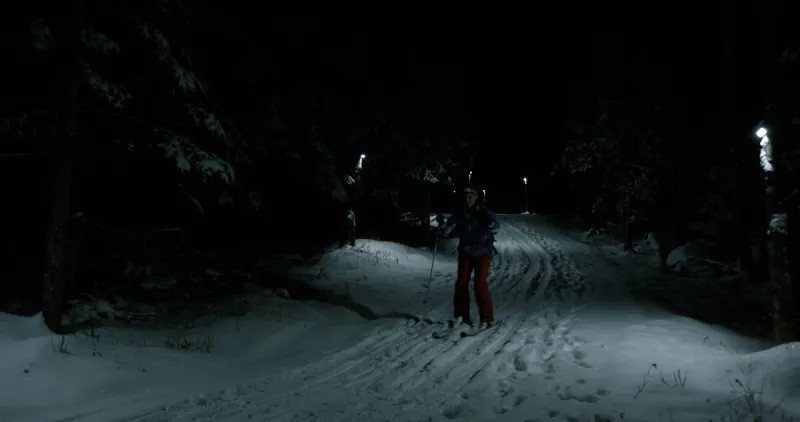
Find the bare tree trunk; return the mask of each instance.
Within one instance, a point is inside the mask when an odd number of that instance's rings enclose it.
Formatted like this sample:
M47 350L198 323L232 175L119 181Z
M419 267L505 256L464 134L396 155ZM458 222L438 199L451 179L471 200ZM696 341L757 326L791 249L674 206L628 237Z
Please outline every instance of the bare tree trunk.
M80 265L81 247L83 243L83 225L79 219L72 219L68 226L68 244L71 246L67 254L65 274L65 294L64 299L67 300L74 297L80 290L78 276Z
M623 198L623 210L622 214L623 219L624 247L624 251L633 251L633 232L631 224L631 208L630 204L631 200L629 190L628 192L627 188Z
M64 293L69 276L68 251L69 227L71 216L71 209L74 155L76 139L74 132L76 127L79 87L80 57L80 35L82 26L83 0L73 0L71 13L64 14L68 20L65 26L64 41L59 47L58 53L61 57L59 64L63 70L64 84L65 90L62 94L58 125L50 152L51 175L49 196L50 208L46 238L46 257L42 303L44 320L48 328L56 333L62 332L62 317L65 302Z

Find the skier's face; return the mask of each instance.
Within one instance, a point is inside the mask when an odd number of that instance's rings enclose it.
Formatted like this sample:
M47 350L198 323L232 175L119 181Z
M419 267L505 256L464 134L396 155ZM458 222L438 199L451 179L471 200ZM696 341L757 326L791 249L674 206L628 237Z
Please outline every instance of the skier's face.
M474 206L477 200L477 194L471 193L465 193L464 198L466 207L470 208Z

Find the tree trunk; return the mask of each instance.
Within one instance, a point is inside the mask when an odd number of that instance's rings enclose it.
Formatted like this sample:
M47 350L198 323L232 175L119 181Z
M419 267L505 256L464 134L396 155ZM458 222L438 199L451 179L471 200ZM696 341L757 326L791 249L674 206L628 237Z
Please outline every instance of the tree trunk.
M356 223L355 212L351 207L347 211L344 224L343 238L340 242L340 247L347 245L351 246L355 246L356 230Z
M791 266L788 253L788 220L779 199L784 197L787 173L782 161L786 143L784 138L783 121L780 110L776 110L771 87L776 77L771 49L772 44L769 37L771 8L769 0L763 0L761 5L760 34L760 44L762 55L762 86L765 109L765 122L771 147L773 171L767 172L766 185L766 210L769 221L769 228L767 242L770 288L772 295L772 315L775 344L782 344L795 340L795 315L794 296L789 271ZM784 224L776 226L775 222L783 218Z
M355 246L356 230L356 216L354 208L354 201L349 198L344 211L340 233L339 248L343 247L347 245Z
M793 291L789 272L788 237L785 229L775 229L773 224L769 233L769 248L768 252L770 264L770 284L772 296L772 312L775 343L780 344L792 342L795 338L793 298L795 293Z
M624 194L622 208L623 227L624 245L624 251L633 251L633 231L631 225L631 219L630 194L627 190Z
M800 263L797 257L800 256L800 242L798 239L800 233L796 230L800 215L800 208L794 206L788 214L787 219L787 239L788 243L787 250L787 260L786 264L787 268L787 285L791 286L793 295L791 299L792 312L793 340L796 341L800 340L800 307L797 306L800 304L800 288L794 288L793 283L800 275Z
M80 35L82 26L83 0L73 0L71 13L64 14L68 20L65 26L64 41L59 47L59 65L62 69L64 91L61 95L61 104L59 112L58 125L50 151L51 175L49 197L50 207L47 227L44 284L42 303L44 321L48 328L55 333L62 332L62 316L64 309L64 297L66 282L70 279L68 259L69 239L68 233L71 216L71 208L74 156L76 138L74 131L76 126L80 75Z
M354 175L354 181L350 184L345 184L345 188L347 195L346 210L343 222L339 247L347 245L355 247L357 234L357 226L356 215L358 208L359 199L362 190L360 169L356 168Z
M65 274L65 294L64 299L67 300L74 297L80 290L78 275L80 267L81 248L83 239L83 225L80 219L72 219L68 226L68 243L71 247L67 254Z

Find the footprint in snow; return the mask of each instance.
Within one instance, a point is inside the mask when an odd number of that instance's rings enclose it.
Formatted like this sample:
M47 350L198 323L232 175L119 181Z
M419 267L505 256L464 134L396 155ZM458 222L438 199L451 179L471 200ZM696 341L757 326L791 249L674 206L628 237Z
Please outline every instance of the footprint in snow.
M572 357L574 362L579 366L583 367L584 368L592 368L592 365L591 365L585 361L587 354L584 352L580 350L574 350L572 353Z
M445 409L442 414L447 418L450 419L455 419L459 417L462 411L461 406L457 405L453 406L451 406Z
M561 392L557 395L560 400L573 400L584 403L596 403L600 400L598 396L593 394L574 393L571 388L567 387Z
M600 398L592 394L580 395L580 396L568 393L559 395L560 400L574 400L585 403L597 403Z
M509 381L505 380L502 380L498 382L497 386L497 390L501 397L505 397L514 392L514 390Z
M496 414L501 415L509 412L520 406L526 399L524 396L516 396L511 400L507 401L507 402L495 407L494 410Z

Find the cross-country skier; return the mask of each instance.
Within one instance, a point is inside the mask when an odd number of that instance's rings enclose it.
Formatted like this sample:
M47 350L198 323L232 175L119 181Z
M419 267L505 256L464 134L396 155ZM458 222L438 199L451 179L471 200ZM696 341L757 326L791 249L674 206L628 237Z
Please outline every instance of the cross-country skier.
M470 314L469 282L473 271L475 272L474 289L480 317L481 329L492 325L494 321L493 305L491 296L488 286L488 275L492 259L494 237L499 230L500 226L495 215L483 202L478 200L478 190L470 186L463 189L464 201L463 208L449 217L444 225L440 228L442 235L457 237L461 240L458 247L458 270L454 298L454 318L471 325Z

